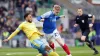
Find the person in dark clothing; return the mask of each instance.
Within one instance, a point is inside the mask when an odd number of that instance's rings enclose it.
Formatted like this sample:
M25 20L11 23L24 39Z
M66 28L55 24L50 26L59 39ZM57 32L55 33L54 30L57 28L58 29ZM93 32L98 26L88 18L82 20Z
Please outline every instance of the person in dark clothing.
M88 36L90 32L89 27L92 27L94 23L95 19L95 16L90 14L83 14L83 11L80 7L77 11L78 14L75 19L76 24L75 22L74 27L75 27L79 26L81 30L82 33L81 40L82 41L86 42L87 46L91 48L93 51L94 49L94 55L98 54L99 53L93 45L91 41L89 41ZM92 23L89 24L89 22L88 18L92 18Z

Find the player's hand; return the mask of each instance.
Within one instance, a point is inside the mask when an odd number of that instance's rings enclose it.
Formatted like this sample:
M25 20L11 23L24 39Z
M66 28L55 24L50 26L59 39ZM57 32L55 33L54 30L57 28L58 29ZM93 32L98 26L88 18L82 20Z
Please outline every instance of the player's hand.
M64 18L65 18L65 15L62 15L59 17Z
M45 35L42 33L39 35L43 37Z
M4 42L8 42L10 40L6 39L4 40L2 41Z
M89 23L89 27L93 27L93 26L92 22L90 25Z
M77 27L78 25L79 24L74 24L74 27Z
M39 20L42 22L44 22L44 19Z

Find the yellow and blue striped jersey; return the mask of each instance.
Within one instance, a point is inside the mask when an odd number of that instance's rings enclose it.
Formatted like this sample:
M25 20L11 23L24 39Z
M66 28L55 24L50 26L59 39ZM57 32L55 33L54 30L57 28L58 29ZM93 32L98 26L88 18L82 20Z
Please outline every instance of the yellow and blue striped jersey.
M8 38L9 39L13 38L17 33L21 30L25 33L28 39L31 40L40 39L40 35L42 35L38 30L36 27L34 22L30 23L26 21L24 22L22 22L18 27Z

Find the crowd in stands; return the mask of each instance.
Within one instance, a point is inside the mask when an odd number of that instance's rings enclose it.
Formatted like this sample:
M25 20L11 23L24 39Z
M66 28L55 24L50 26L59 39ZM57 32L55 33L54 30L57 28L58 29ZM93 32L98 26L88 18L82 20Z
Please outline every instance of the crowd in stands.
M34 18L35 17L37 16L38 6L39 8L44 6L44 2L48 4L49 1L52 1L50 0L0 0L0 37L1 35L0 39L4 39L4 37L8 37L18 26L23 20L24 22L24 15L25 13L29 13L30 12ZM49 7L47 4L45 7Z
M0 6L0 33L5 32L3 31L8 31L9 33L13 32L20 23L20 22L24 20L24 14L30 12L33 16L34 17L38 16L37 15L37 13L38 7L42 7L44 4L42 3L46 2L45 3L49 1L50 0L1 0L0 3L2 2L8 5L6 7L4 6Z

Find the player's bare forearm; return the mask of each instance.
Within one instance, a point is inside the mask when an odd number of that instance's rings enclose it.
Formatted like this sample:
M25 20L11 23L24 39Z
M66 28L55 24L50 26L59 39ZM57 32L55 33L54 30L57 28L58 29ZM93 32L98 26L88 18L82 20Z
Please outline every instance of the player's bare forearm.
M60 18L65 18L65 15L61 15Z
M16 34L20 31L19 30L15 30L7 39L3 40L5 42L9 41L11 39L16 35L18 35Z
M38 31L37 33L41 36L44 36L44 34Z
M15 30L8 38L8 40L12 39L15 35L18 35L16 34L20 31L19 30Z
M91 22L92 21L89 25L90 28L93 27L94 22L95 20L95 16L93 14L92 18Z
M95 16L93 14L92 18L92 22L93 24L95 20Z

